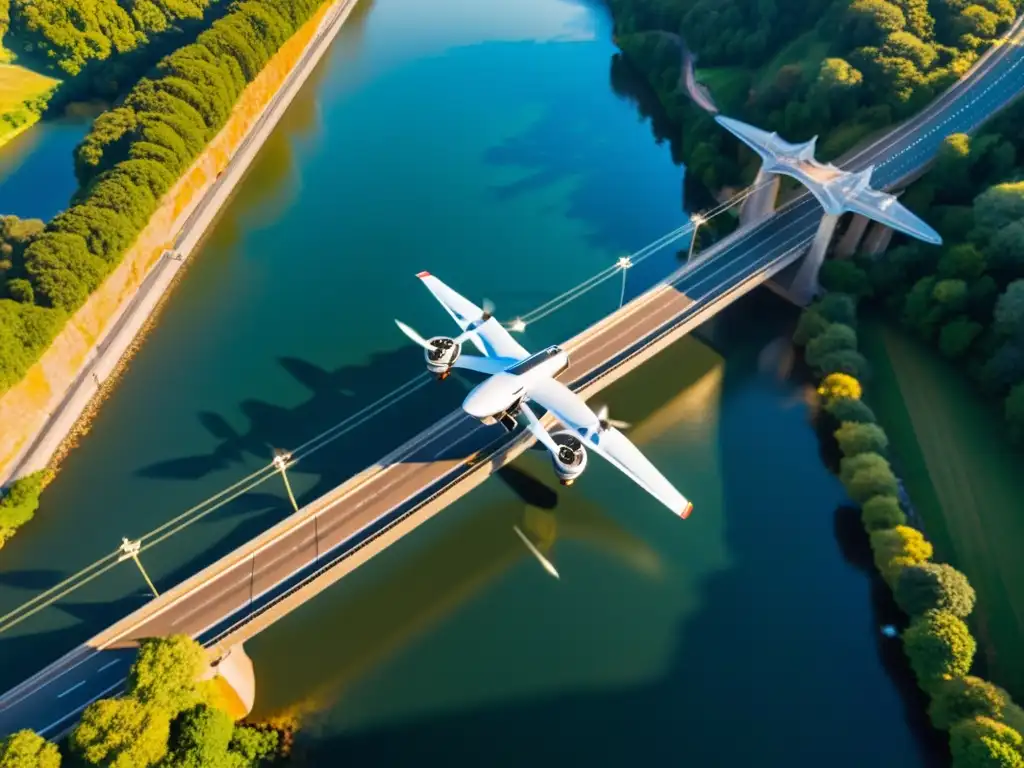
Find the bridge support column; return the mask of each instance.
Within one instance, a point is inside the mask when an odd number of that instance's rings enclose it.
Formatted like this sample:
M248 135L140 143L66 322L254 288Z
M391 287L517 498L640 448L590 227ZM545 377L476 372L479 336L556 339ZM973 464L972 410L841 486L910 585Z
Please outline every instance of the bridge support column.
M766 172L762 165L754 181L754 186L763 185L742 202L740 212L740 225L744 226L754 223L768 216L774 212L777 197L780 185L780 177L776 174Z
M803 306L811 302L819 290L818 275L827 253L839 216L834 214L825 214L822 219L814 239L807 253L804 257L790 289L794 299Z
M884 253L891 241L893 233L892 229L880 223L875 222L868 232L864 239L863 250L868 256L876 257Z
M871 222L870 219L860 214L854 214L846 231L836 246L835 251L836 257L843 259L852 257L857 251L866 230Z
M214 680L218 687L218 692L226 701L230 713L236 720L244 717L252 711L255 700L255 676L253 663L244 650L244 646L240 643L226 649L215 658L203 678Z

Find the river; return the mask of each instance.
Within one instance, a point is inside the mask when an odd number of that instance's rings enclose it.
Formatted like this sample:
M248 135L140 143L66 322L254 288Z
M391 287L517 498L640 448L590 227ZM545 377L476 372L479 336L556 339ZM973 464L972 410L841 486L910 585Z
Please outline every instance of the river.
M843 490L821 465L800 385L779 374L794 313L770 294L758 293L601 395L615 416L634 423L629 433L697 505L683 524L615 473L597 464L568 492L555 484L545 458L532 453L250 644L258 675L257 714L300 712L305 725L301 742L319 766L335 760L403 765L414 760L510 765L563 763L568 756L601 765L668 758L694 764L769 764L928 765L936 760L897 644L879 638L886 607L873 592L855 519L839 511ZM521 315L686 221L680 170L611 78L611 25L600 5L575 1L364 0L272 138L81 445L65 462L37 514L0 555L0 609L7 609L267 462L271 448L296 446L420 372L422 360L391 323L397 315L426 333L447 332L450 322L412 275L427 268L473 299L491 298L503 319ZM147 598L140 576L126 563L0 638L3 685L10 684ZM301 502L323 493L453 407L466 389L455 378L414 395L295 466L290 475ZM164 589L289 513L283 490L275 480L142 555L154 582ZM617 278L526 330L523 343L534 348L564 339L619 304ZM684 239L628 272L627 298L672 270ZM546 545L563 578L551 580L511 531L515 523Z

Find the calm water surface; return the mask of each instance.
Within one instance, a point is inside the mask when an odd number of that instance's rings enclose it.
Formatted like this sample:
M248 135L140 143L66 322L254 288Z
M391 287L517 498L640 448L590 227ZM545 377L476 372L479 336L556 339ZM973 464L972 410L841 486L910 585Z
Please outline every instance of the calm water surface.
M925 765L929 761L905 712L919 711L898 692L899 652L880 643L861 541L836 511L843 491L821 466L800 389L777 374L792 315L770 296L751 299L701 331L705 342L685 341L603 395L617 417L633 422L632 437L698 505L693 518L683 525L599 463L569 493L555 485L545 457L531 454L252 643L259 679L258 713L299 712L315 765L338 757L389 765L436 759L462 765L563 764L567 755L598 765L667 759L698 765L772 764ZM47 493L37 519L3 550L0 609L9 608L98 557L266 463L274 446L292 448L419 373L421 360L390 322L397 314L426 333L449 332L451 323L412 276L427 268L472 298L492 298L501 317L521 315L685 221L681 174L631 104L610 87L610 24L597 5L562 0L364 1L272 139L88 435ZM0 639L3 684L12 683L147 597L136 572L125 565ZM291 475L302 502L326 491L453 407L466 390L455 380L421 391L297 465ZM158 586L168 587L288 513L282 489L271 482L143 555ZM529 328L523 343L532 348L564 339L618 304L620 284L614 279L565 310ZM670 271L683 240L630 272L630 295ZM563 575L549 579L511 531L516 523L546 547Z

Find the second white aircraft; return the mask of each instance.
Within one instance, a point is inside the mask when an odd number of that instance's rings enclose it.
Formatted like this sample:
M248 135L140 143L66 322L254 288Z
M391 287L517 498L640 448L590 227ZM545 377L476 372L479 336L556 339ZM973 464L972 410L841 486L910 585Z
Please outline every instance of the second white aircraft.
M562 484L569 485L586 469L588 448L604 458L681 518L687 518L694 507L614 425L622 424L609 419L605 408L596 413L587 406L584 400L555 378L569 367L568 353L555 345L531 356L492 315L490 309L478 307L426 271L417 275L457 323L463 332L454 338L438 336L426 340L410 327L397 320L398 327L425 351L427 369L444 380L453 368L476 371L490 376L469 393L462 406L466 413L487 425L500 423L511 433L517 426L516 416L521 413L526 416L528 429L551 454L555 472ZM527 402L534 401L555 416L565 428L548 434ZM470 340L483 356L462 354L462 343Z

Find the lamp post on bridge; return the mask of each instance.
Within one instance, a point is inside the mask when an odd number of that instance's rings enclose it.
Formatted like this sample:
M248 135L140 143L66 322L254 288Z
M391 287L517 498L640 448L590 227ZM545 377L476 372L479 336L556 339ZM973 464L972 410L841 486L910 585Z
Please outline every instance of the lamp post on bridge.
M687 259L687 264L692 258L697 240L699 227L706 223L707 219L699 213L695 213L691 215L690 220L693 227Z
M630 256L622 256L617 261L617 267L621 270L622 278L619 308L623 307L626 283L627 270L633 266Z
M118 559L119 562L129 559L135 560L134 561L152 592L155 597L159 597L159 593L144 568L138 556L141 549L141 540L131 541L123 536L120 551L121 553Z
M273 459L273 464L281 475L290 501L296 513L299 508L291 487L286 471L286 469L292 458L291 453L276 450Z

